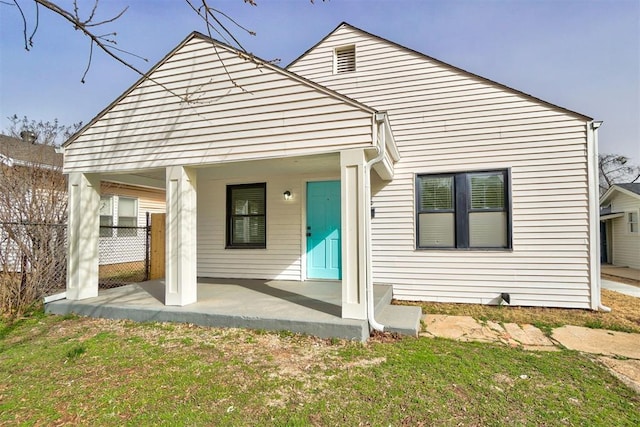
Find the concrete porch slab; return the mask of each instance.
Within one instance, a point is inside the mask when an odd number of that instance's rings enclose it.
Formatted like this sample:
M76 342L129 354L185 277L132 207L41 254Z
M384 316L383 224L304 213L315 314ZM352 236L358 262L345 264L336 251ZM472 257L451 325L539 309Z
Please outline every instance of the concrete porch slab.
M270 330L285 330L317 336L323 338L341 338L363 341L369 339L369 326L367 320L341 319L341 286L339 282L327 281L308 281L304 282L222 279L198 279L198 299L196 303L181 307L164 305L164 282L160 280L129 285L118 288L100 291L98 297L75 301L65 299L48 303L44 307L47 313L58 314L74 313L85 316L118 319L128 319L140 322L181 322L216 327L233 327ZM374 294L377 308L382 310L391 298L391 286L375 285Z

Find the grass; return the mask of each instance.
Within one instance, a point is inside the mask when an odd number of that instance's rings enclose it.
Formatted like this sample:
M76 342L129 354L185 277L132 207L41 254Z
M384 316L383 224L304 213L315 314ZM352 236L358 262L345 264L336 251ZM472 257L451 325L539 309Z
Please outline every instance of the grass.
M615 379L596 361L573 351L530 352L498 345L459 342L439 339L396 339L380 336L365 344L335 340L324 340L288 333L207 328L181 324L157 324L74 317L46 316L37 313L12 324L0 324L0 425L17 425L305 425L640 425L640 397Z
M433 314L464 315L473 317L479 320L488 320L505 323L532 324L548 333L553 328L568 324L600 329L606 329L618 331L640 333L640 298L636 298L608 290L602 289L602 303L613 310L609 313L575 309L562 309L552 308L493 306L474 304L417 303L410 303L422 306L423 313ZM405 302L396 302L401 305Z

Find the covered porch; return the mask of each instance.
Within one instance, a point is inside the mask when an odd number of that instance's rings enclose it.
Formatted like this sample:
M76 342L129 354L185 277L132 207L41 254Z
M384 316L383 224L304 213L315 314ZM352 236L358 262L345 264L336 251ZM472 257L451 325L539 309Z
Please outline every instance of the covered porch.
M225 288L208 286L200 278L262 279L263 291L253 288L256 293L273 297L253 307L256 312L287 312L291 300L274 296L298 294L305 300L327 301L314 295L328 285L314 285L315 279L336 279L330 305L337 305L337 309L318 311L324 315L381 329L374 318L371 248L371 173L389 183L400 155L386 114L254 57L250 62L243 53L194 33L149 72L152 79L142 78L66 143L64 169L69 175L69 232L67 304L78 312L89 301L100 301L109 307L108 298L146 288L149 300L163 308L153 311L187 323L202 304L235 300L229 306L241 314L234 317L239 319L257 316L240 307L256 296L233 292L230 299L218 294ZM102 180L164 189L166 197L164 281L153 284L137 285L105 295L98 288L97 244L99 232L100 184ZM283 294L267 284L288 280L296 289ZM192 104L174 95L198 93L199 103ZM156 86L158 82L177 88L171 94ZM107 309L96 306L85 310L94 314ZM298 317L315 319L311 312ZM322 261L312 266L307 261L318 259ZM268 328L266 320L256 328ZM319 219L309 217L319 211Z
M214 327L229 327L270 330L275 331L284 330L316 336L322 338L338 338L366 341L370 334L368 320L349 319L341 317L342 296L341 281L307 281L303 282L270 280L214 279L199 278L197 285L198 301L186 306L170 306L165 304L165 280L150 281L107 290L100 290L98 296L81 300L64 299L47 303L45 309L47 313L63 315L73 313L87 316L114 319L128 319L141 322L181 322ZM392 291L390 286L374 285L375 312L377 319L385 324L385 331L394 332L405 335L416 336L420 326L421 309L417 307L391 305Z
M281 155L274 158L212 163L208 162L194 166L173 165L164 167L150 167L118 172L70 173L69 222L70 232L68 280L66 298L71 301L98 298L96 251L97 244L99 188L102 180L164 189L166 195L165 278L162 284L163 298L157 300L168 306L189 306L200 302L200 277L217 278L288 280L307 283L319 278L329 278L309 273L307 266L311 249L317 246L307 238L317 230L311 228L308 213L317 209L309 204L307 190L310 182L335 182L338 190L328 202L320 200L320 206L333 206L336 242L328 260L339 266L334 279L340 280L337 317L371 322L370 287L372 283L370 250L371 174L373 170L385 182L393 178L393 165L399 158L386 114L376 112L372 117L372 144L359 148L351 148L302 156ZM236 218L230 214L230 206L236 206L229 190L249 185L262 188L259 203L262 221L259 228L264 234L260 245L233 246L230 236L236 237L230 226ZM247 218L251 212L242 212Z

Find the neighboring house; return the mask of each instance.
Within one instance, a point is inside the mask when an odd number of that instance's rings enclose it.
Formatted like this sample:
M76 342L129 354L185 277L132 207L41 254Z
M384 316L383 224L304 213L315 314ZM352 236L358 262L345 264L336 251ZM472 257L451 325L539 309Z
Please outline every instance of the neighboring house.
M65 170L70 176L72 192L70 226L75 234L70 247L71 271L66 298L80 299L97 295L96 260L92 257L97 243L98 182L117 174L121 182L144 180L166 188L167 209L165 303L183 306L197 301L197 277L275 279L303 281L310 279L341 280L343 318L367 319L367 288L372 282L393 285L394 299L495 304L508 292L512 305L597 309L600 305L596 129L601 123L460 69L343 23L285 69L245 54L196 32L192 34L65 144Z
M67 211L66 207L67 189L66 179L62 176L63 155L56 147L37 143L34 134L23 131L23 139L0 135L0 168L3 168L2 179L14 179L25 181L15 194L11 194L2 187L3 192L0 196L0 223L9 222L43 225L51 225L66 224ZM146 213L165 213L164 190L145 186L119 184L115 175L112 182L101 182L101 204L100 208L101 224L107 226L100 231L99 254L99 265L117 264L135 261L144 261L145 238L140 230L112 228L107 227L146 227ZM10 260L15 264L17 249L15 242L9 241L4 225L0 232L0 252L4 259ZM8 168L15 170L22 168L43 170L46 176L37 176L29 172L11 176ZM39 188L38 198L52 197L56 199L41 201L23 193L32 191L34 186ZM1 215L6 208L16 211L8 215Z
M29 167L31 168L36 166L48 169L62 168L63 160L63 155L57 152L54 146L36 143L36 136L29 132L22 132L22 139L6 135L0 135L0 164L7 167Z
M146 232L143 228L148 225L147 214L160 213L165 213L165 190L159 189L119 184L111 182L102 182L101 187L100 208L99 206L100 220L99 265L119 264L144 260L144 252ZM136 227L134 228L118 228L120 227Z
M601 241L601 258L602 262L618 266L630 267L640 269L640 183L625 183L621 184L613 184L600 199Z
M66 222L66 182L61 172L63 160L62 155L56 152L55 147L36 143L36 136L29 132L22 132L22 139L0 134L0 271L23 271L49 253L59 253L64 250L64 227L59 227ZM41 245L34 242L46 242Z

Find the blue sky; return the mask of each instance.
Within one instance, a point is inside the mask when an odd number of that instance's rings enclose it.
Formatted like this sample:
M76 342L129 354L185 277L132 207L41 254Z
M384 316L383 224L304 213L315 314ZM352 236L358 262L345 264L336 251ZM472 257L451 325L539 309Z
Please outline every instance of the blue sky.
M252 7L239 0L209 0L210 4L222 10L247 27L257 32L255 38L236 32L246 49L266 60L279 59L284 67L344 21L377 35L550 102L605 122L600 131L600 152L627 154L640 165L640 0L634 0L331 0L327 2L302 0L257 0L258 6ZM28 53L24 48L21 19L15 7L0 2L0 130L6 129L9 123L6 117L15 114L38 120L59 119L62 123L87 122L138 79L137 75L100 52L95 53L85 85L80 81L87 62L89 41L59 17L42 9L34 47ZM103 28L103 32L117 31L118 47L148 58L149 63L130 58L139 69L147 70L194 30L205 32L204 26L182 0L100 0L98 18L108 18L129 4L129 9L121 19ZM21 0L27 17L33 17L33 4L27 0ZM81 9L88 13L94 0L78 0ZM70 0L59 0L59 4L72 5Z

